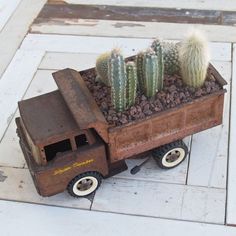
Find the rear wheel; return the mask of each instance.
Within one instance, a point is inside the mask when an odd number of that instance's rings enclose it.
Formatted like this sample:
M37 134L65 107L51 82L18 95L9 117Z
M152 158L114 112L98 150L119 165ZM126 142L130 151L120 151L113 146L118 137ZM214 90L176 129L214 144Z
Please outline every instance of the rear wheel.
M169 169L173 168L177 166L184 161L188 153L188 149L184 142L182 140L180 141L172 142L172 143L164 145L158 148L153 150L153 156L157 163L160 168L165 169Z
M102 178L100 174L96 172L86 172L75 177L68 185L67 189L69 194L74 197L84 197L89 195L96 191L100 185L102 180Z

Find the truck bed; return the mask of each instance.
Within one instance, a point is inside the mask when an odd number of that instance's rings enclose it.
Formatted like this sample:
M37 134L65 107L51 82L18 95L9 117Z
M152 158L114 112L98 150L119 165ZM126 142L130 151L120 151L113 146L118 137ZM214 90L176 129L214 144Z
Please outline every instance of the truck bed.
M78 126L82 129L94 128L108 145L109 149L109 154L111 162L115 162L152 149L157 147L185 137L212 127L222 123L222 119L224 99L224 94L226 91L223 87L226 83L225 81L211 64L208 70L208 74L212 74L223 88L220 91L201 97L192 101L164 111L159 112L143 119L137 120L121 126L113 127L109 126L91 94L88 90L82 78L79 73L71 69L67 69L54 73L53 76ZM81 112L84 114L81 117Z

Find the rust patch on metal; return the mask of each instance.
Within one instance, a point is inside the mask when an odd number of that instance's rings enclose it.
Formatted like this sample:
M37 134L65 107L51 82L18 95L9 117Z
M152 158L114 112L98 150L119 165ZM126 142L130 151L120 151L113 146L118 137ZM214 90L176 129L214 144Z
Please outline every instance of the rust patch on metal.
M3 171L0 171L0 182L4 182L6 180L7 176L5 176Z
M52 1L45 5L34 22L36 24L41 22L45 23L55 18L68 19L99 19L103 20L126 21L134 21L157 22L184 23L199 24L222 25L236 25L236 12L213 10L180 9L159 8L120 6L96 5L67 4L62 1Z

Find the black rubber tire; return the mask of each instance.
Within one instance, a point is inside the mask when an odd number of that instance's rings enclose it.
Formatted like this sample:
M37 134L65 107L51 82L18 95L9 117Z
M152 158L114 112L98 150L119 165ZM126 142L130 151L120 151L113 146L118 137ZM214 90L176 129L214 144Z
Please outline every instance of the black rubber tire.
M77 198L82 197L86 197L92 194L98 189L101 184L102 180L102 175L97 172L90 171L92 172L86 172L77 176L73 179L70 182L67 187L67 190L69 194L73 197ZM96 187L93 191L88 194L84 195L78 195L74 192L73 188L76 183L77 182L81 179L85 177L91 177L96 178L97 182L97 186Z
M188 148L185 143L181 140L179 140L159 147L159 148L154 149L152 152L153 157L159 167L163 169L170 169L174 168L180 164L184 161L188 153ZM163 159L164 159L166 154L172 150L178 148L179 148L184 151L184 156L182 160L178 163L175 165L170 167L163 164Z

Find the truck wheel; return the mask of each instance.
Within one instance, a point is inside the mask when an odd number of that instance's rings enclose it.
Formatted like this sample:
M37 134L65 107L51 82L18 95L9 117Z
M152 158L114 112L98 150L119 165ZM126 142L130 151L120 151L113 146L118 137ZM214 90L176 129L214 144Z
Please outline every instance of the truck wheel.
M96 172L86 172L75 177L68 185L67 189L69 194L74 197L82 197L87 196L96 191L99 186L100 186L102 178L100 174Z
M153 156L157 163L160 168L165 169L169 169L173 168L177 166L184 161L188 153L188 149L184 142L181 140L179 141L173 142L169 144L164 145L158 148L153 150Z

